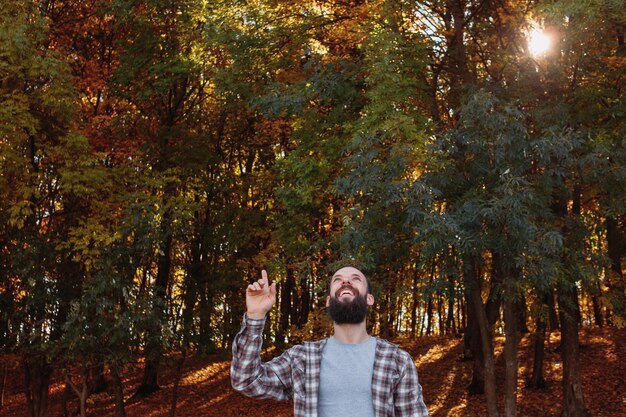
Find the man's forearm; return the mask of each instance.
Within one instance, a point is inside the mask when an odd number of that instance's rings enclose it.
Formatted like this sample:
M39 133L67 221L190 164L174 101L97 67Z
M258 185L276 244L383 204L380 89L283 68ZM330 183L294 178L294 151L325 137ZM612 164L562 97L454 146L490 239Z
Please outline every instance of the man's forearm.
M250 397L269 398L280 400L290 400L291 386L291 363L288 351L268 363L262 363L260 356L263 341L262 337L265 319L254 319L246 315L240 332L236 335L233 345L233 359L231 365L231 382L234 389Z
M262 345L262 334L265 322L264 318L260 319L255 319L250 317L246 314L240 331L235 337L232 349L233 357L231 365L231 383L236 390L244 393L256 376L261 365L260 353Z
M422 389L418 379L417 371L414 363L409 354L405 353L405 369L396 389L395 394L395 407L397 416L408 417L428 417L428 410L423 400Z

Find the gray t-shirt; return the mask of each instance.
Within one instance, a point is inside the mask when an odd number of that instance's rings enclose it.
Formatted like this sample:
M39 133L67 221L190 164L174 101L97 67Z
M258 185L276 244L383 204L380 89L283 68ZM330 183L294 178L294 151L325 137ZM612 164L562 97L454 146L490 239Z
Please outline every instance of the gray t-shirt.
M318 401L318 417L374 417L371 387L375 354L376 340L373 336L358 344L349 344L343 343L332 337L327 340L323 349L321 362L319 396Z

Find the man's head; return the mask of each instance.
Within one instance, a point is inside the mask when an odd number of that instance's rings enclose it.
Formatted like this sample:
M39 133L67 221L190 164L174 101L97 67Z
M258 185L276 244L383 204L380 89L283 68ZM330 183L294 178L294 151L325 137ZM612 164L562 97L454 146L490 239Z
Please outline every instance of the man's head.
M374 304L374 299L370 280L359 270L353 267L349 266L340 269L334 273L330 281L329 292L326 303L329 314L335 323L340 324L355 324L363 322L366 316L368 307Z

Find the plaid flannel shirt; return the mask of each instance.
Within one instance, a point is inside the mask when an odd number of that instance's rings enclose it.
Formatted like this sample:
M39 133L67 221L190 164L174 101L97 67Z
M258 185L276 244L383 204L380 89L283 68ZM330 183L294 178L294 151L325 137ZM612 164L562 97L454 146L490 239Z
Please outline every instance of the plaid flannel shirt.
M317 417L321 358L326 339L294 346L279 356L266 363L261 361L260 354L263 340L262 335L265 319L257 320L244 316L242 328L235 338L233 345L233 358L231 366L231 382L234 389L250 397L284 400L294 399L294 417ZM415 365L409 354L397 346L377 337L372 383L372 395L375 417L428 417L428 411L424 403Z

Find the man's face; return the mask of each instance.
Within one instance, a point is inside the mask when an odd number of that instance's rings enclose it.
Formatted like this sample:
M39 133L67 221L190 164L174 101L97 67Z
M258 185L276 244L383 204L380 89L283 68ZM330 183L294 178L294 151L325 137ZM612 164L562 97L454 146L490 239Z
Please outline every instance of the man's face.
M361 271L352 267L346 267L337 271L331 279L330 290L330 294L327 298L326 304L329 314L335 323L340 324L350 323L355 324L364 322L368 306L374 305L374 296L368 292L368 285L367 280Z

